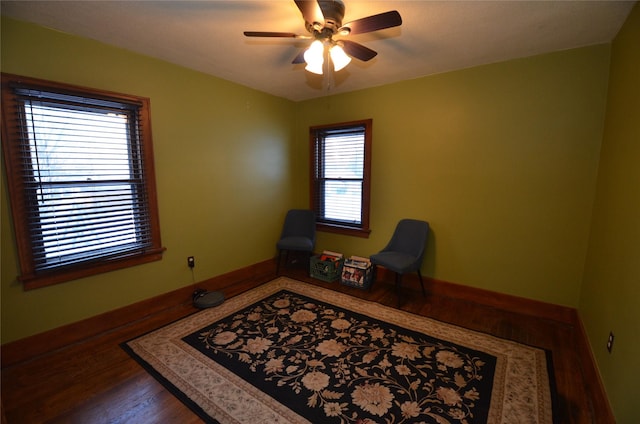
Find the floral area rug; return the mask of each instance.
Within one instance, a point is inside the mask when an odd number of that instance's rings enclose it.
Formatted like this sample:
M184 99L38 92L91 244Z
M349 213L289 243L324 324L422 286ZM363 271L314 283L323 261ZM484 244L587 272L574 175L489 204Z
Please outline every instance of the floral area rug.
M280 278L228 300L220 306L205 310L123 344L123 348L207 423L339 423L343 424L458 423L521 423L544 424L553 422L550 369L546 353L542 350L454 326L295 280Z

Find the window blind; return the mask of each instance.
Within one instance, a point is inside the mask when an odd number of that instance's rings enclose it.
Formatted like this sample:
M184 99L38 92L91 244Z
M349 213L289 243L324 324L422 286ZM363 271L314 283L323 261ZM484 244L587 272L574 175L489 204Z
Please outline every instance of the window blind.
M362 224L362 213L365 151L365 126L353 126L348 128L318 130L315 135L315 146L314 177L315 191L314 208L320 222L336 223L351 226L358 226Z
M34 271L39 272L85 263L115 259L142 252L152 246L147 190L145 185L143 145L140 140L142 130L139 114L140 104L100 98L94 98L16 85L12 87L15 109L11 126L20 145L17 166L25 195L24 204Z

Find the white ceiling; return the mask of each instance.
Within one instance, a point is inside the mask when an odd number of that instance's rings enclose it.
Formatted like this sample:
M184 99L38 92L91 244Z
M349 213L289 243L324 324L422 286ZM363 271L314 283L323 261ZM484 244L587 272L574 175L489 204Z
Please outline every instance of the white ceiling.
M3 15L110 44L196 70L295 101L356 90L463 68L549 52L609 42L615 37L635 2L617 1L380 1L344 0L346 8L344 23L389 10L398 10L403 20L403 26L347 37L378 52L378 56L368 62L353 60L348 67L334 75L333 81L306 72L302 64L294 65L290 62L308 44L309 40L246 38L242 31L276 31L306 34L302 15L293 0L177 1L1 1L0 6Z

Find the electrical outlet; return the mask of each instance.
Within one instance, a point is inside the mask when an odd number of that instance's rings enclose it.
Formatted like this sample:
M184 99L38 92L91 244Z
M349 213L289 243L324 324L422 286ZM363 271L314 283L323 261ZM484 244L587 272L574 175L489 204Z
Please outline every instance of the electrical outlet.
M607 349L610 354L611 354L614 341L614 336L613 332L610 332L607 343Z
M195 267L195 260L194 256L189 256L187 259L187 263L190 269Z

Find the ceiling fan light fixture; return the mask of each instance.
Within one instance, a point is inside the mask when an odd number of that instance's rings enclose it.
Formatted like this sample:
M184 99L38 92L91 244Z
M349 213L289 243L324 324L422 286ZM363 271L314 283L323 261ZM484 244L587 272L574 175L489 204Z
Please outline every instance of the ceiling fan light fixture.
M345 67L350 63L351 59L344 51L342 47L336 44L330 50L330 55L336 72L339 71Z
M322 71L324 60L324 46L322 42L316 39L311 45L304 54L304 59L307 64L305 68L307 71L321 75L324 72Z
M244 35L248 37L276 37L298 39L315 39L306 51L298 53L291 63L295 65L306 62L305 70L320 75L324 74L324 65L333 62L333 68L327 67L327 71L339 71L348 65L353 58L366 62L374 58L377 52L357 42L348 40L340 40L336 41L332 38L337 35L344 37L351 34L363 34L399 26L402 24L402 19L398 11L394 10L350 21L342 25L345 12L344 0L294 0L295 4L300 11L304 20L306 29L311 35L300 35L290 32L252 31L245 31Z
M305 68L305 70L315 74L322 75L323 73L322 67L322 63L318 64L313 64L315 65L308 64Z

